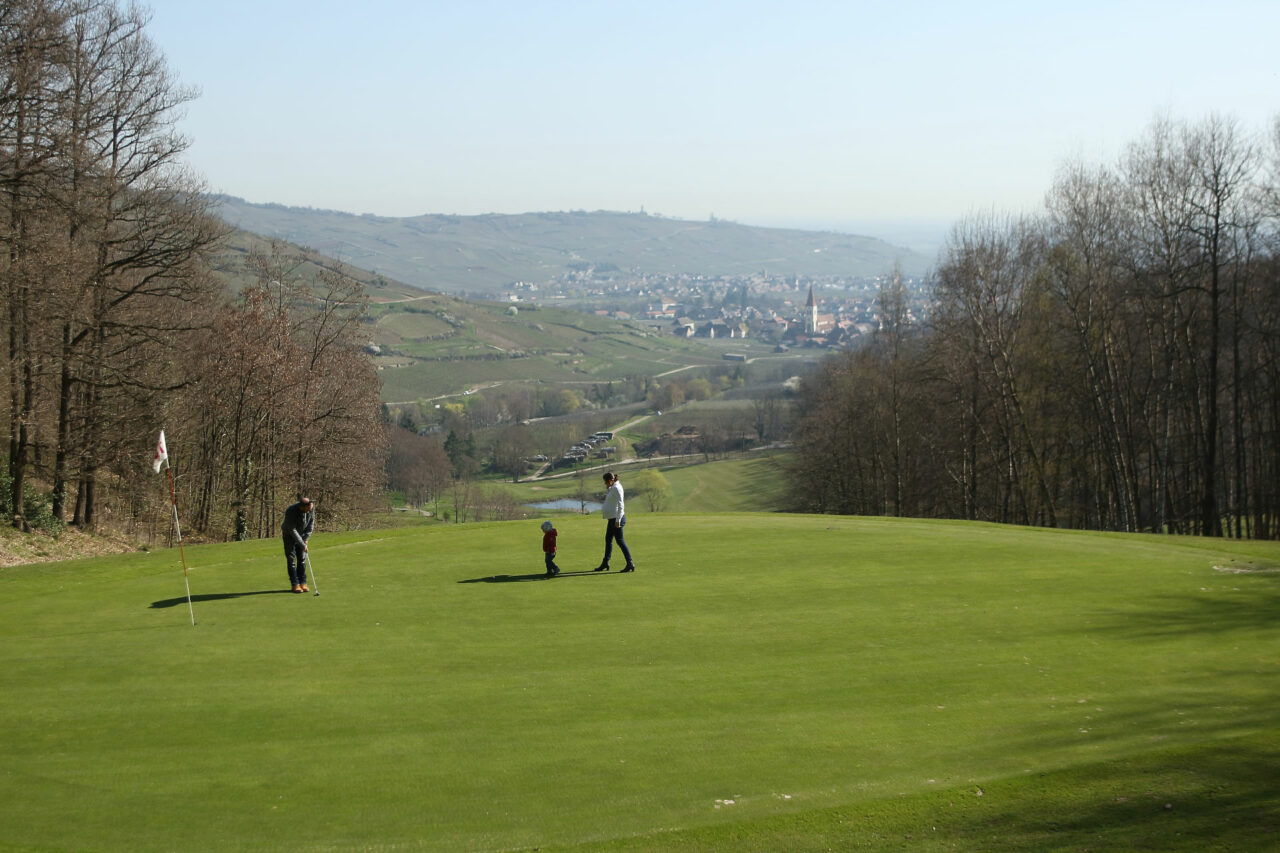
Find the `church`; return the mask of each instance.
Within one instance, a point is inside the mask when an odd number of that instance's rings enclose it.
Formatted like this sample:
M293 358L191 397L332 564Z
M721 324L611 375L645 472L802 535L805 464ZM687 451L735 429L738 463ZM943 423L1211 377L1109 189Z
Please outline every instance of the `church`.
M836 316L831 314L819 315L818 308L812 284L810 285L803 318L805 335L810 336L824 335L832 330L836 324Z

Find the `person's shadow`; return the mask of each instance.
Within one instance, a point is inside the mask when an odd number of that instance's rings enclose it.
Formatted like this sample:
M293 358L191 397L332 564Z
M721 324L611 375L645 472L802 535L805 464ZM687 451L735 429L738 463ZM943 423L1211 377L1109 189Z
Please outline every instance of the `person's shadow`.
M190 599L192 603L197 602L224 600L256 595L283 594L293 594L291 589L274 589L246 592L223 593L192 595ZM187 596L173 598L151 602L150 608L166 608L176 606L187 602Z
M554 576L549 576L544 572L532 574L516 575L497 575L461 580L457 583L509 583L561 579L573 577L603 575L607 573L596 573L587 569L587 571L569 572L562 571Z

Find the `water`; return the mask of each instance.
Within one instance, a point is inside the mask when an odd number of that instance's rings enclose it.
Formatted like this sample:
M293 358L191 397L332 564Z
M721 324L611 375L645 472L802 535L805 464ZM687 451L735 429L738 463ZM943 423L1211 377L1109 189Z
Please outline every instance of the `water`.
M525 505L537 509L556 510L580 510L584 504L576 499L567 498L527 504ZM603 510L603 504L599 502L587 501L585 505L587 513L595 513Z

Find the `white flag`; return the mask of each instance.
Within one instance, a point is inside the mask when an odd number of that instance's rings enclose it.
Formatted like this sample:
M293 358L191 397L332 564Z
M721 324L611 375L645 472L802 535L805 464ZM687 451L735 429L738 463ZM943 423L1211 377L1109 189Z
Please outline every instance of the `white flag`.
M153 471L158 474L163 464L168 459L168 455L165 440L164 431L161 429L155 452L153 463Z

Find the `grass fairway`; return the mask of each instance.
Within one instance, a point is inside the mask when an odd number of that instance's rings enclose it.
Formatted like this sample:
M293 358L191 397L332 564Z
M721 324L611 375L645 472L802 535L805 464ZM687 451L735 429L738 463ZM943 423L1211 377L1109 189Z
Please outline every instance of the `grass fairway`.
M598 518L559 519L562 577L543 581L536 522L476 524L317 535L312 543L321 597L281 593L285 572L277 541L188 548L197 627L190 626L177 551L0 570L0 849L73 850L827 850L1265 850L1279 840L1280 545L883 519L743 514L638 516L627 532L640 569L635 575L594 574L603 532Z

